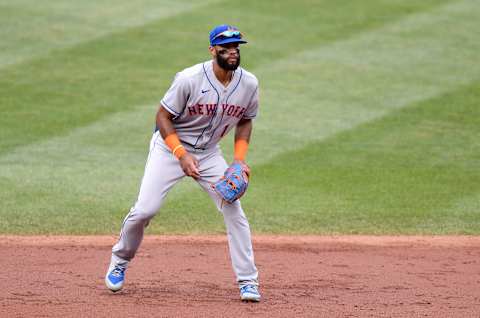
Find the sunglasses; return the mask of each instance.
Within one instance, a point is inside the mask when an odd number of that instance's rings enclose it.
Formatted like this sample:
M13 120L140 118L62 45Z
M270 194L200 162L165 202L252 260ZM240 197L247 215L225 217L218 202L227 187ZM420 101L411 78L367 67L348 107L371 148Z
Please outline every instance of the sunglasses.
M224 37L230 38L231 37L239 37L240 39L244 36L243 35L240 31L236 30L227 30L225 31L220 33L215 36L212 40L214 40L219 37L223 36Z

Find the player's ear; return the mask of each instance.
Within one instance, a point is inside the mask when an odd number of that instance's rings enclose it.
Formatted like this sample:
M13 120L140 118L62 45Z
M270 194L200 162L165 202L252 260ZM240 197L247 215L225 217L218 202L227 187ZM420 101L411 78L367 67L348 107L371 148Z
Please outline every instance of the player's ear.
M216 51L214 47L213 46L209 46L209 50L211 55L213 56L211 57L216 57Z

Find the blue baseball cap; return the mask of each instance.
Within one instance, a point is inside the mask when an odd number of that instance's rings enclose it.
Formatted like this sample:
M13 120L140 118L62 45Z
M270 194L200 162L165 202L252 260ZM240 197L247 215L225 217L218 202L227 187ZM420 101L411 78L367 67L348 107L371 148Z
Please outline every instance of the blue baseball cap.
M210 33L210 45L212 46L225 44L230 43L236 43L243 44L248 42L242 39L243 35L236 27L229 25L223 24L225 25L220 25L214 28Z

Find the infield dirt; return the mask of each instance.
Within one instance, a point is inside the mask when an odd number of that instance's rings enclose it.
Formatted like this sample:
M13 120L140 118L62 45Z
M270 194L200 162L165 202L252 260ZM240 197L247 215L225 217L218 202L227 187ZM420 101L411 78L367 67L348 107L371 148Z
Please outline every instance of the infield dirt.
M110 249L115 240L113 236L0 236L0 246L2 253L0 260L0 317L286 317L478 317L480 312L480 237L451 236L435 237L415 236L411 237L337 236L254 236L254 247L261 280L262 303L241 303L231 268L225 236L147 236L136 258L128 269L126 285L121 292L114 294L104 287L103 279L109 260Z

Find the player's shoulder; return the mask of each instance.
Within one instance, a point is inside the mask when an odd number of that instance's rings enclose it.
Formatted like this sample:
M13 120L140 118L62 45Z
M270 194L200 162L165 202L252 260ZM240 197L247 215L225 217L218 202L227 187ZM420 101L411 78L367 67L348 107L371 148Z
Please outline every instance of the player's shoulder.
M252 73L243 68L239 68L241 69L242 77L242 82L243 80L245 84L252 87L258 87L259 82L256 76Z
M175 75L176 80L185 80L187 81L195 78L199 76L203 76L204 71L203 68L203 63L199 63L184 69L179 72Z

